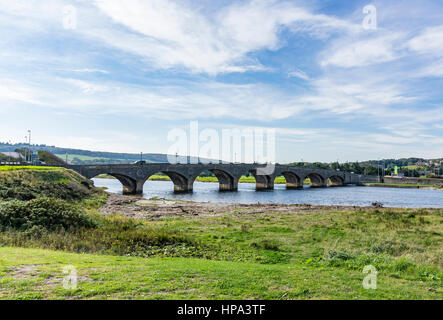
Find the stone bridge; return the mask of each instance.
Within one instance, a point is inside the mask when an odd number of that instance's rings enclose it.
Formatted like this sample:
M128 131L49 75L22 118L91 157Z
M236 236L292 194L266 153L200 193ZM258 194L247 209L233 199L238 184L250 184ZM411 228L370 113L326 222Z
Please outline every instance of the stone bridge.
M249 173L255 177L257 190L266 190L274 188L274 181L276 177L281 176L285 177L287 189L299 189L303 188L303 182L306 178L310 179L312 187L341 186L349 184L360 184L366 182L378 182L378 176L369 176L331 170L302 168L282 165L268 166L261 164L183 164L158 163L151 163L147 164L109 165L67 165L66 167L73 170L90 179L100 174L108 174L118 179L123 184L123 193L128 194L139 194L143 193L143 185L149 177L157 173L162 173L168 176L173 182L175 192L192 192L195 179L202 173L206 171L212 172L217 178L219 182L219 190L224 191L237 191L239 180L241 176Z

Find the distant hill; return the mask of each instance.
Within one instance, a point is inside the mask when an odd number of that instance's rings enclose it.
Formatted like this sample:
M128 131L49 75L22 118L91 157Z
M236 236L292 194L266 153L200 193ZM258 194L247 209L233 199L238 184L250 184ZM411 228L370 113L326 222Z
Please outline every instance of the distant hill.
M42 161L47 164L54 165L61 165L66 164L66 162L60 159L60 158L49 152L48 151L38 150L38 158L41 162Z
M39 151L44 151L49 152L57 156L64 161L68 158L68 163L73 164L125 164L132 163L135 161L140 160L141 156L140 153L118 153L97 151L83 150L79 149L63 148L41 144L42 145L31 145L31 149L35 152ZM166 154L152 153L143 153L143 160L149 163L155 163L168 162L168 157ZM9 144L0 142L0 152L11 152L21 148L27 148L28 144ZM177 159L181 160L182 158Z

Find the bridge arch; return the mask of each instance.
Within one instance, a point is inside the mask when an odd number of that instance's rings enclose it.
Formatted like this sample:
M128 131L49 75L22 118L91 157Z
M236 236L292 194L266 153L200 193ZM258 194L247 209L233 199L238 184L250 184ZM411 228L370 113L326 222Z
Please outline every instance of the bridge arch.
M122 185L122 193L125 194L133 194L142 193L143 188L143 184L139 181L127 175L114 173L107 173L101 172L103 173L98 173L88 179L91 179L101 174L105 174L113 177L117 179Z
M330 187L331 186L344 186L345 184L345 179L342 177L338 175L333 175L328 178Z
M307 178L309 178L311 183L310 184L311 188L324 187L326 187L327 183L327 179L326 179L321 175L315 172L313 172L306 175L303 180L304 180Z
M238 177L234 176L235 175L230 172L219 168L205 168L205 169L193 175L189 180L193 182L204 172L209 172L213 174L217 179L219 183L219 191L237 191L238 189Z
M165 170L161 171L150 173L142 183L144 185L145 182L152 176L158 173L160 173L164 174L169 177L172 182L173 182L174 188L174 192L180 193L183 192L192 192L193 188L193 180L190 179L181 173L174 171Z
M295 172L289 171L284 171L279 174L283 176L284 176L287 190L288 189L299 189L303 188L303 181ZM276 177L277 179L277 174Z

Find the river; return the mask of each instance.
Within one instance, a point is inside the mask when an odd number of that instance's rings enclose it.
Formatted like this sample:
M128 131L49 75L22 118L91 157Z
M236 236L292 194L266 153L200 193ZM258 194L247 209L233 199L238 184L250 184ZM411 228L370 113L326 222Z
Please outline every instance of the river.
M158 197L167 199L186 200L201 202L215 202L244 203L248 204L257 203L307 204L320 205L343 205L368 206L377 201L382 203L386 207L433 208L443 208L443 190L411 189L370 187L355 186L316 188L311 188L307 186L302 190L286 190L284 184L276 184L274 190L256 192L254 183L239 183L238 192L218 192L218 183L194 182L194 193L177 194L173 193L173 183L169 181L147 181L144 186L144 198ZM93 178L94 185L98 187L106 187L109 193L122 193L122 185L117 179L111 179Z

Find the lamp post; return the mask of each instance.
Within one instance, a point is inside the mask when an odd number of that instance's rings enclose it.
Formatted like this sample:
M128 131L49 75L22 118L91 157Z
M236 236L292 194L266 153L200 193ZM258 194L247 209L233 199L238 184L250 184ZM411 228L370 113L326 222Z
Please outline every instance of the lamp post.
M380 183L381 182L380 175L380 159L378 159L378 166L377 164L378 171L377 169L378 173L378 182Z
M23 137L25 138L24 148L24 152L25 162L27 162L27 153L26 146L28 138L27 136Z
M10 165L11 159L11 154L9 153L8 161ZM9 144L13 145L12 144L11 141L9 139Z
M32 162L32 158L31 143L31 130L27 130L28 134L28 138L29 138L28 142L29 162L33 163Z

